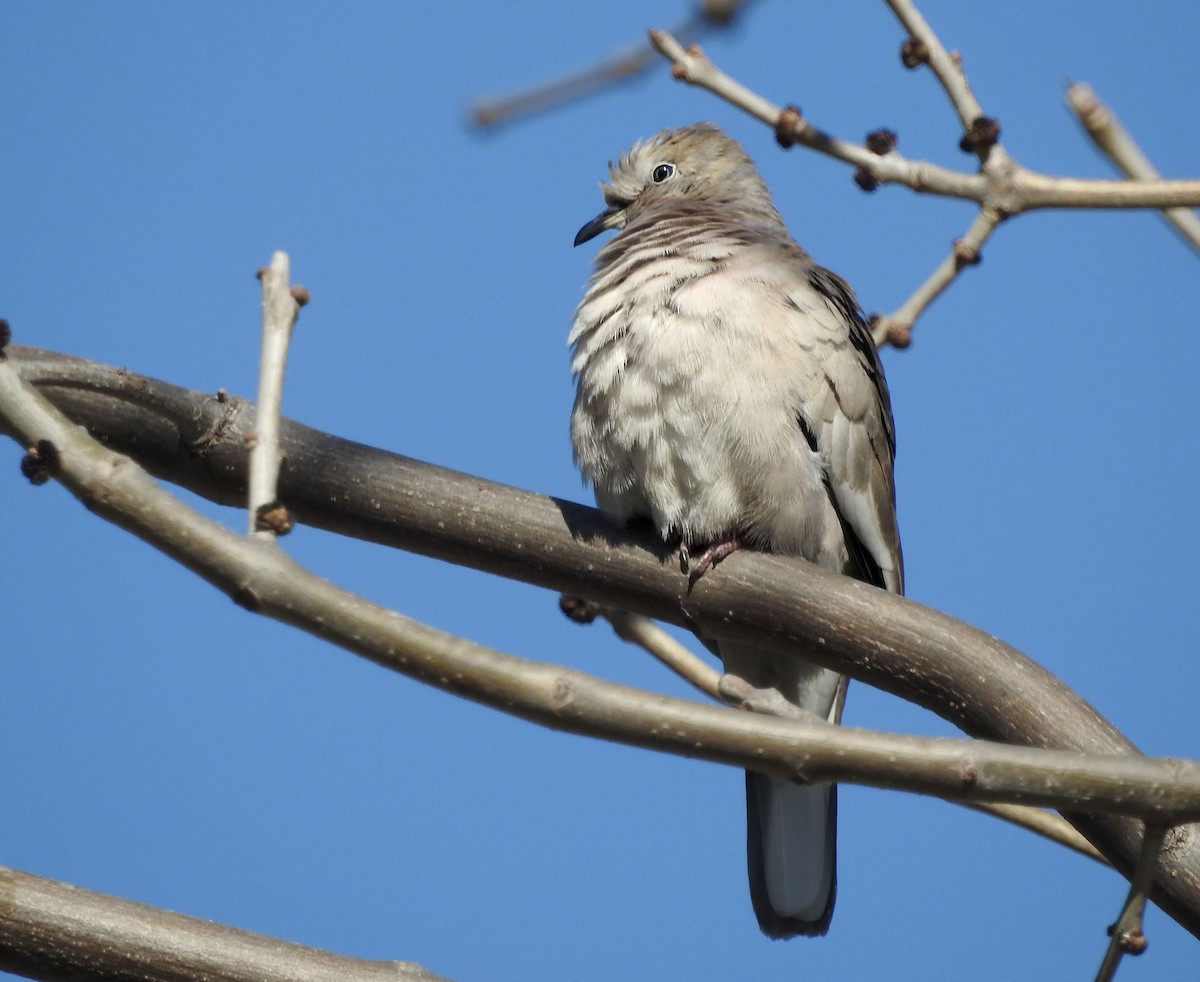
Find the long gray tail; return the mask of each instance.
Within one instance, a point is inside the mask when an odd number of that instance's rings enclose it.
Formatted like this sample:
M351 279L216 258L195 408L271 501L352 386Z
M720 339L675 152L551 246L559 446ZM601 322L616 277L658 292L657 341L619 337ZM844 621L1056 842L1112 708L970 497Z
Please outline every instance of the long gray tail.
M827 783L803 785L747 770L747 848L751 900L762 932L773 938L822 935L829 929L836 892L836 786ZM783 660L725 641L719 645L726 671L759 688L778 688L787 699L831 722L840 721L846 679L834 672L793 659Z
M836 786L825 784L805 786L779 780L768 775L746 771L748 868L751 897L761 930L771 938L788 938L799 934L813 936L826 934L831 920L836 894Z

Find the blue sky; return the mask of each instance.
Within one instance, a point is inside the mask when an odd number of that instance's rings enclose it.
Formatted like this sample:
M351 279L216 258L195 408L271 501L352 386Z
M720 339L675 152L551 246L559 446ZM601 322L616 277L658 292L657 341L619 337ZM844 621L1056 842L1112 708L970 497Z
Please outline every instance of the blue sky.
M993 979L1091 977L1126 887L1115 875L1028 834L948 804L874 790L842 789L838 911L827 939L773 944L757 933L745 886L740 772L555 733L440 694L242 610L141 543L89 515L59 487L29 488L11 444L1 474L0 582L5 598L0 739L7 752L0 863L183 912L357 955L415 960L454 979L795 978ZM969 207L890 188L863 195L844 166L801 150L781 153L766 128L665 72L488 135L464 123L473 95L540 80L680 18L680 1L447 3L433 5L7 3L0 8L5 193L0 196L0 307L18 341L86 356L199 389L254 395L258 327L256 269L281 247L314 297L298 327L284 401L289 416L340 435L546 494L587 500L571 461L566 422L572 393L564 340L595 246L571 249L573 233L602 206L596 186L610 157L662 127L710 118L741 139L759 163L797 240L855 285L866 309L893 309L926 276L971 219ZM1045 213L1014 220L920 324L911 349L885 352L899 435L897 475L910 595L1001 636L1051 668L1149 752L1197 758L1194 563L1200 540L1195 508L1198 261L1153 214ZM1197 176L1200 135L1187 111L1200 87L1200 8L1185 0L1146 5L924 2L921 9L949 46L961 49L977 94L1017 159L1046 173L1109 176L1061 101L1065 79L1091 82L1168 176ZM797 102L820 127L852 140L889 125L909 156L965 167L955 122L931 76L899 67L900 29L881 2L795 6L768 0L707 49L726 70L779 103ZM410 615L501 649L680 694L684 687L603 629L567 625L548 592L301 528L283 544L317 572ZM1197 941L1156 910L1148 919L1150 950L1121 979L1194 975ZM949 734L941 720L856 684L846 721L883 729ZM204 506L241 529L240 513Z

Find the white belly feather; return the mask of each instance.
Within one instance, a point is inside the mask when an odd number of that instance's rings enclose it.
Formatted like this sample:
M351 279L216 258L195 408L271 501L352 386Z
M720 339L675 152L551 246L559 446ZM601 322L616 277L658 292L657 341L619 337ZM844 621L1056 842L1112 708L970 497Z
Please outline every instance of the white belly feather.
M634 516L649 517L665 539L676 534L691 544L706 544L738 530L753 543L806 558L828 568L842 569L847 557L840 524L825 487L825 464L808 444L798 420L801 385L816 372L813 331L796 332L796 309L779 303L780 292L753 278L754 264L716 265L679 258L677 275L658 276L640 284L626 278L618 288L603 279L594 284L578 311L572 336L578 392L572 416L572 439L583 476L594 485L598 506L619 522ZM738 298L739 308L729 307L729 298ZM813 292L814 310L823 303ZM654 265L674 264L662 257Z

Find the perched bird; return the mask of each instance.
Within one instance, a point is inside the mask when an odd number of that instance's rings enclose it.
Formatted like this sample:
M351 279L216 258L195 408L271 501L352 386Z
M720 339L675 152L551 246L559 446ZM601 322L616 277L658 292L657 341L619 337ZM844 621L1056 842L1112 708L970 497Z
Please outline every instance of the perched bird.
M635 146L610 168L610 181L601 185L608 208L578 231L575 246L613 228L619 233L600 250L569 337L577 389L571 420L574 456L601 509L616 523L649 518L665 541L677 542L695 577L739 546L792 555L897 593L902 592L902 558L895 513L893 476L894 434L888 389L872 340L849 285L816 263L790 236L757 170L741 146L712 124L698 123L659 134ZM751 895L760 928L774 938L826 933L835 897L836 788L828 784L799 784L747 772L748 850ZM726 671L760 688L776 688L789 700L833 723L840 721L847 679L795 656L782 657L718 637L704 639L718 649Z

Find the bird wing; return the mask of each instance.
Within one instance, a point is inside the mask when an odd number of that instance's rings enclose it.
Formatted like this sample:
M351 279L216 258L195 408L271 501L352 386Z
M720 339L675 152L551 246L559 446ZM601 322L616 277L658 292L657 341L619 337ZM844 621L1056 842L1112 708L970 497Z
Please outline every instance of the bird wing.
M807 426L827 469L829 487L838 512L848 530L847 540L853 559L856 552L869 561L862 577L899 594L903 592L903 561L896 518L893 472L895 436L888 388L871 334L849 286L837 275L808 261L807 291L792 297L793 303L806 305L808 315L821 321L821 341L811 349L817 364L801 397L802 427ZM824 309L812 310L813 296L813 290Z

